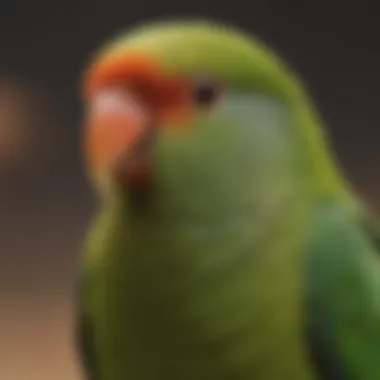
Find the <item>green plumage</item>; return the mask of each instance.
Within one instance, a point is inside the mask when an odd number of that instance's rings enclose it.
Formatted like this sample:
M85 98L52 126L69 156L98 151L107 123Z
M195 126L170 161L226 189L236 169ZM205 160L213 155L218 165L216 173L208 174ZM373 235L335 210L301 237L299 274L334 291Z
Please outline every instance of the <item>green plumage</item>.
M144 204L137 203L125 190L116 188L102 208L90 232L84 251L79 309L82 353L90 380L289 380L347 379L374 380L380 378L380 314L378 260L358 205L342 180L328 153L317 118L299 84L291 73L266 49L230 30L207 23L188 22L163 24L140 29L112 45L106 52L136 50L148 52L168 70L187 77L208 73L227 85L228 90L222 102L210 111L200 111L190 129L183 133L162 130L157 138L154 165L154 191Z

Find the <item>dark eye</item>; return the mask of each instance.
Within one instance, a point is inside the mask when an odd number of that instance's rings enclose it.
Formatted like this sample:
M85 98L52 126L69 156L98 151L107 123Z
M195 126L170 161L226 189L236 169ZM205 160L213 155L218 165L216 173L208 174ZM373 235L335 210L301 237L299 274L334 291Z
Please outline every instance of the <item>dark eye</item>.
M197 105L202 106L210 106L215 103L218 99L221 93L220 87L214 81L206 79L201 79L203 80L198 80L195 84L193 98L194 96L194 101Z

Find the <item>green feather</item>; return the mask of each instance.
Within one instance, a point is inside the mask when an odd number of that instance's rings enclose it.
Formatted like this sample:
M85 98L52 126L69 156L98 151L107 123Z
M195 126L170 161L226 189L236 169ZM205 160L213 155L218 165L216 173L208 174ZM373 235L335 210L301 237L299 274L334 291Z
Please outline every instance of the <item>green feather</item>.
M86 286L82 289L80 309L91 331L86 336L87 358L97 380L295 380L332 379L334 370L353 373L353 379L371 380L371 373L379 373L375 361L380 341L370 335L377 332L377 262L364 235L354 221L361 211L359 204L342 178L328 151L321 127L321 122L296 76L272 53L258 42L228 28L206 22L159 23L132 31L101 52L102 56L137 50L151 55L169 72L191 77L207 73L224 83L228 90L223 100L210 111L200 111L190 128L179 133L165 128L157 136L154 164L154 191L144 204L137 204L125 189L115 188L110 199L103 202L101 212L87 239L83 261L83 276ZM361 309L372 312L357 335L352 319ZM307 334L308 325L321 342L318 346ZM325 354L321 363L313 359L313 353L320 354L320 346ZM350 285L354 285L352 303L347 291ZM326 366L332 357L333 367ZM339 227L340 217L346 223ZM367 268L373 274L367 279Z
M112 55L130 51L146 53L161 64L167 71L177 75L192 76L210 74L237 91L253 91L268 94L283 101L292 111L294 120L293 126L295 135L301 139L299 148L304 150L304 158L307 162L308 169L313 177L313 188L319 195L327 193L331 196L351 198L346 189L349 184L345 183L327 151L328 147L321 127L323 123L304 89L298 76L266 45L254 38L222 24L202 21L182 21L159 22L137 28L120 37L100 51L99 56Z

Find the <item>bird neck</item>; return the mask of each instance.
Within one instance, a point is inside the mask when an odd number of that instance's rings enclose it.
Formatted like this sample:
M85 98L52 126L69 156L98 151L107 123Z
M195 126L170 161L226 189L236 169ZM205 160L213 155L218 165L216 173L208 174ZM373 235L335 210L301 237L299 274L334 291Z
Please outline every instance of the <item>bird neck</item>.
M310 173L309 182L311 192L316 198L323 199L328 199L341 202L346 202L356 207L352 189L343 176L336 158L333 153L329 145L325 126L322 118L314 106L312 101L302 88L298 88L294 94L288 98L292 107L298 133L301 138L301 149L305 149L301 156L305 157L306 171Z
M177 240L178 245L192 247L196 249L222 243L227 239L243 246L254 239L258 242L263 241L265 247L268 242L272 233L294 227L304 216L307 209L308 194L300 187L295 186L289 189L279 187L268 192L265 198L253 197L254 192L247 188L237 197L228 196L221 193L202 199L185 196L177 198L162 196L136 200L124 195L114 199L108 206L108 212L117 225L121 225L137 240L149 241L150 245L163 248ZM239 251L237 245L235 251Z

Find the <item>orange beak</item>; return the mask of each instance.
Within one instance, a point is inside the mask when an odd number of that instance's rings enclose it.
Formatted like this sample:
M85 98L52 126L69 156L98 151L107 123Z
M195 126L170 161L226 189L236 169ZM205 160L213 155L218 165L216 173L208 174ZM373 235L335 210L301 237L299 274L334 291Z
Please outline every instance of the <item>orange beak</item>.
M89 165L96 177L110 171L121 183L134 187L144 186L149 182L150 174L152 151L153 146L151 136L153 131L151 127L151 117L148 110L127 91L116 87L102 88L90 97L85 124L85 149Z

